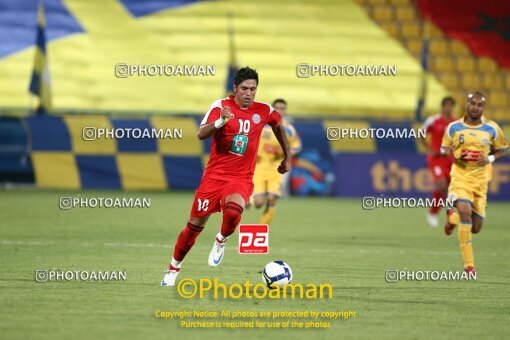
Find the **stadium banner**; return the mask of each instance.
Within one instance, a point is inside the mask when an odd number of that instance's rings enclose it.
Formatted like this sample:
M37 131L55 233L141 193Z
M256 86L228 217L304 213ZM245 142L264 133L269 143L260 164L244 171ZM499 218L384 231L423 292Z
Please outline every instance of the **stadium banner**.
M175 189L194 190L200 182L210 149L210 140L200 141L196 137L199 121L196 117L153 117L146 119L118 119L100 115L78 115L61 117L49 116L26 118L29 129L29 145L37 188L66 189L85 189L164 190ZM426 156L414 139L391 139L373 140L367 139L352 143L349 139L329 140L326 135L329 126L339 124L320 120L299 120L294 124L302 140L303 150L294 161L290 179L291 192L295 195L304 196L331 195L343 197L382 196L395 197L428 197L432 189L432 182L426 163ZM510 200L510 158L504 158L493 165L493 178L489 185L489 200ZM412 128L410 126L360 122L351 122L349 126L384 129L393 128Z
M335 179L334 192L335 196L352 197L368 196L381 197L429 197L432 190L432 179L427 166L425 156L413 153L391 152L380 152L373 154L335 153L334 158ZM488 200L510 200L510 158L505 158L493 164L492 180L489 184Z
M68 189L92 189L103 188L108 189L141 190L192 189L198 187L203 171L203 160L205 156L204 144L196 138L197 124L195 118L169 117L153 117L149 119L115 119L100 115L97 116L31 117L27 119L30 135L30 149L37 188Z

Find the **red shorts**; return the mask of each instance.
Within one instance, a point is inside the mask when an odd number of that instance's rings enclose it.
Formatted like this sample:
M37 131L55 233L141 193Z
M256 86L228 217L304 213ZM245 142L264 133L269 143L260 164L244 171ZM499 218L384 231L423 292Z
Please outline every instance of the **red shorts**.
M431 156L427 158L428 167L432 175L434 181L435 181L443 177L449 182L451 181L450 173L453 162L450 158L442 157L438 157L432 158Z
M195 194L192 208L190 213L190 217L194 217L201 218L220 211L226 197L235 193L241 194L246 202L248 202L251 195L252 195L254 186L252 181L250 180L229 181L213 179L209 177L203 177L201 182Z

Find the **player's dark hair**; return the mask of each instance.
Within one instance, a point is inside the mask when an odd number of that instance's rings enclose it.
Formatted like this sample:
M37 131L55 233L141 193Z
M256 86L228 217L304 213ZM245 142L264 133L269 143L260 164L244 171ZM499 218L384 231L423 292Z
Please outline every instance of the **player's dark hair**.
M473 91L468 94L467 97L466 101L469 102L469 100L475 96L479 96L483 97L483 102L486 102L487 100L487 98L484 93L477 91Z
M441 103L441 107L443 107L449 102L453 105L451 106L455 106L456 102L454 98L450 96L447 96L443 98Z
M287 103L284 99L280 98L278 98L274 100L272 104L272 106L274 106L278 103L283 103L281 104L287 105Z
M238 86L241 83L246 80L252 79L256 81L257 85L259 84L259 80L257 71L248 67L243 67L236 72L234 76L234 85Z

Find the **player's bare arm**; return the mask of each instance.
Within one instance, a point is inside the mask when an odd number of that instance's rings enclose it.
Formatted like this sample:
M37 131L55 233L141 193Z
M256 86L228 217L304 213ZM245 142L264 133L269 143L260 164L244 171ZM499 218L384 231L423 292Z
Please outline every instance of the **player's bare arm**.
M444 157L448 157L450 154L452 150L450 147L443 146L441 147L440 156Z
M479 155L476 161L477 164L481 166L492 163L500 159L506 155L506 151L502 150L496 150L493 155L486 157L482 155Z
M209 124L205 124L200 127L196 136L201 140L207 139L224 126L228 122L231 117L231 108L226 106L221 109L220 116L216 121Z
M282 148L284 154L284 158L278 168L278 172L282 174L290 171L291 167L291 154L289 145L285 130L281 122L276 125L277 126L272 127L273 132L278 141Z

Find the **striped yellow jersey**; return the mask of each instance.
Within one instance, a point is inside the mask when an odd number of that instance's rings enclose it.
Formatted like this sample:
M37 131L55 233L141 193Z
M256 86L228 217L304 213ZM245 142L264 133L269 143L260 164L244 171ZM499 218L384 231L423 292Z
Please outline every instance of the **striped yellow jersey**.
M455 161L451 173L452 179L456 178L459 179L488 181L488 176L487 165L481 166L476 163L478 156L488 157L492 146L496 150L504 150L508 149L508 143L505 138L503 132L497 123L483 117L481 125L473 126L464 123L464 117L449 124L444 134L441 147L443 151L445 149L450 149L453 153Z

